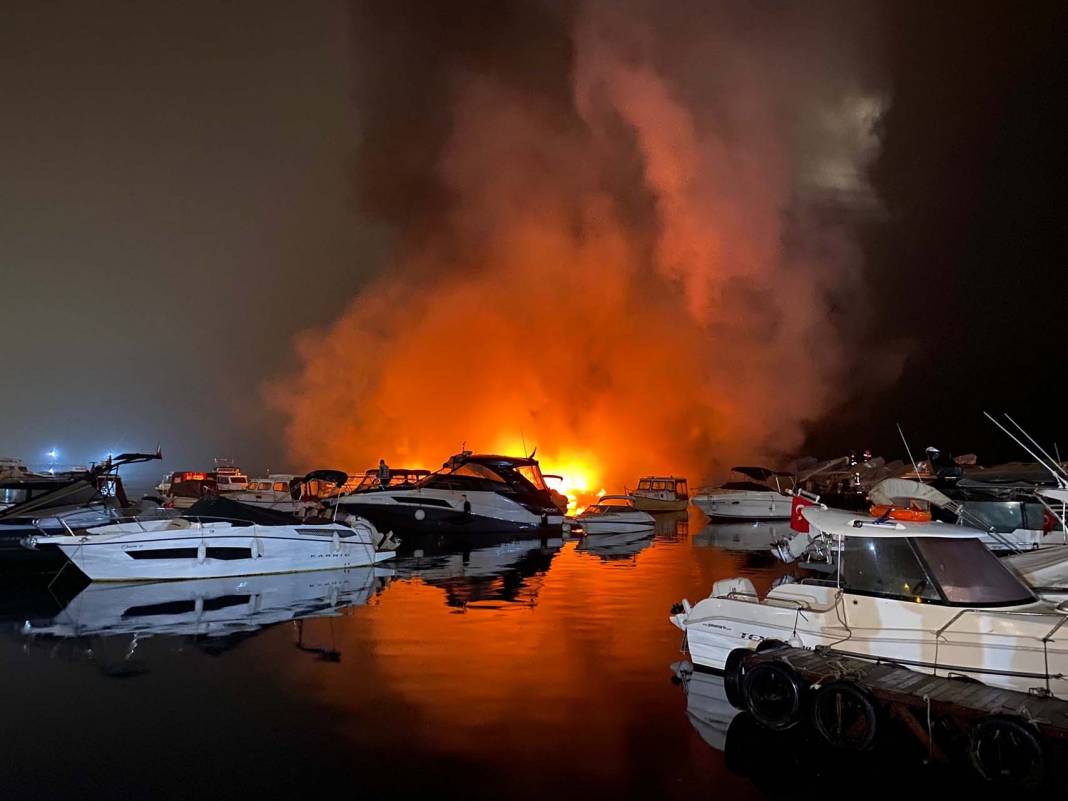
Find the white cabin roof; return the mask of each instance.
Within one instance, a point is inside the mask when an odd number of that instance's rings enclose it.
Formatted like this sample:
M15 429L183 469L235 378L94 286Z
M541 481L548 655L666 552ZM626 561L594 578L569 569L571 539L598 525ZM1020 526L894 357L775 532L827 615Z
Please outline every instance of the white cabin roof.
M871 538L876 537L898 538L927 537L971 539L983 537L986 533L981 530L938 521L920 522L910 522L890 519L884 522L877 522L876 518L856 513L816 506L803 507L802 513L809 523L824 533L829 535Z

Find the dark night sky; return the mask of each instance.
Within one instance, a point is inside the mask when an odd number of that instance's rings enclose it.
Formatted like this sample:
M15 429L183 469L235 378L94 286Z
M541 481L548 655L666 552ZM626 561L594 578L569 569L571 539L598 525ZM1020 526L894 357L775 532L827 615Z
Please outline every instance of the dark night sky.
M54 444L71 460L88 461L110 448L149 449L161 440L171 469L231 454L251 471L284 464L282 443L261 398L260 383L288 365L294 332L331 321L379 263L388 235L359 212L354 177L361 109L353 96L353 49L362 46L361 30L345 2L260 2L225 3L6 3L0 13L0 271L0 317L5 335L0 357L0 451L35 462ZM873 309L868 330L843 333L868 353L871 378L842 388L842 405L811 431L810 449L823 453L870 446L898 455L894 421L902 422L915 444L1015 457L979 415L982 408L1011 411L1044 439L1068 443L1055 382L1064 360L1066 129L1066 4L886 4L884 25L891 104L883 121L883 149L871 170L889 215L865 234ZM901 377L884 389L882 355L889 344L906 357Z

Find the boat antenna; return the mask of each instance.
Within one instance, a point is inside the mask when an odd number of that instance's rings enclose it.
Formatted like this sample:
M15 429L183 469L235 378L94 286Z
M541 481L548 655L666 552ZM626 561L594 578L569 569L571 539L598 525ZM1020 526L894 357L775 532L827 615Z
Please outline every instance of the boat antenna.
M520 431L523 448L523 453L527 453L527 448L525 440L525 436L522 427L520 427Z
M917 465L914 459L900 423L897 423L896 426L900 436L904 444L906 451L915 473L918 478L919 474Z
M1058 472L1065 476L1064 471L1056 460L1046 452L1036 440L1028 434L1024 428L1006 413L1005 418L1011 422L1046 459L1049 464Z
M1059 485L1064 486L1066 485L1064 478L1058 474L1058 470L1063 475L1063 470L1059 469L1056 471L1015 435L1005 426L999 421L987 412L982 413L992 422L1045 468L1053 474ZM1006 417L1018 427L1019 426L1006 415Z

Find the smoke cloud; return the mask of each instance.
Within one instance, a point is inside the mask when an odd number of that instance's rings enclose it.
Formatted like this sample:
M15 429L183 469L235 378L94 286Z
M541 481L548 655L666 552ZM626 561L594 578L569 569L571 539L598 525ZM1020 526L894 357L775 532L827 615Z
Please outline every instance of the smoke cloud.
M446 10L429 3L367 2L353 8L358 107L364 123L356 179L362 211L390 226L395 244L387 261L333 324L298 337L299 369L269 385L269 398L287 417L287 440L296 460L360 469L384 457L393 465L435 466L465 443L475 450L538 450L546 470L568 474L573 486L614 490L646 473L675 471L700 480L736 461L772 459L800 448L807 424L835 402L835 388L854 368L842 334L863 310L864 286L857 230L878 208L865 179L882 103L873 13L862 4L631 2L476 3Z

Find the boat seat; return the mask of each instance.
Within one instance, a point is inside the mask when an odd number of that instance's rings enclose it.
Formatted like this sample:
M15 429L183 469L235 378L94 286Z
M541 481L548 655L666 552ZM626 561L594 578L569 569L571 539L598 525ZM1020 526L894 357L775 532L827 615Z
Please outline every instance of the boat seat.
M835 605L836 588L799 584L784 584L772 589L765 598L766 603L774 605L788 606L794 608L799 604L814 611L825 612L832 610Z

